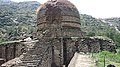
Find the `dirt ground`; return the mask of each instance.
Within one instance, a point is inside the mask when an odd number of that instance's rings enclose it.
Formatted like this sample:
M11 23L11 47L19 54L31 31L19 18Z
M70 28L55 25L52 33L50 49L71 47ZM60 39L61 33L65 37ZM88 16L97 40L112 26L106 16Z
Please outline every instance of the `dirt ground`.
M71 61L69 65L67 66L70 67L95 67L95 62L90 56L90 55L85 54L75 53L74 56Z

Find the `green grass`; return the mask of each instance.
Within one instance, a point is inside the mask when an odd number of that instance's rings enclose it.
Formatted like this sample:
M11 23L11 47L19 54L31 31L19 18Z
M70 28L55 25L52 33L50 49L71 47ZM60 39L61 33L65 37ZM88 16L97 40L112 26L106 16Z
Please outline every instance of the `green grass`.
M99 67L104 67L104 56L105 58L105 64L107 67L108 64L112 64L116 66L116 67L120 67L120 54L116 53L114 53L106 51L102 51L102 52L94 54L93 59L94 57L97 61L96 66Z

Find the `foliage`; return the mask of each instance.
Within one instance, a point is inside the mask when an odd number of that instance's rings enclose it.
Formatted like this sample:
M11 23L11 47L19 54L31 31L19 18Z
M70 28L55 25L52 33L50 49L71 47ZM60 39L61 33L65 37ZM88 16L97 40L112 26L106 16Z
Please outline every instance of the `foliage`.
M95 32L90 32L86 35L90 37L91 37L95 36Z
M104 20L111 23L115 26L117 26L120 31L120 17L113 17L111 18L106 18L102 20Z
M120 47L120 40L119 42L120 38L120 34L115 31L107 31L106 34L106 36L112 39L115 43L118 48Z
M97 65L96 63L97 67L104 67L104 56L105 58L105 65L112 64L116 66L116 67L120 67L120 54L110 52L106 51L103 51L99 53L93 55L96 60L97 60Z
M102 22L102 21L91 16L85 14L81 14L81 22L80 20L81 24L81 27L83 31L85 31L88 36L90 35L94 36L92 35L99 36L106 36L106 32L110 30L111 32L111 30L115 30L114 27L110 27L107 23Z
M35 1L21 2L18 3L10 1L11 2L6 1L8 2L3 2L1 3L0 1L0 42L8 41L10 40L14 40L18 39L25 34L28 35L29 35L36 31L35 29L36 27L36 16L35 11L40 4L39 3Z
M113 40L117 47L118 49L120 46L120 40L119 42L120 38L120 33L119 35L118 31L115 30L114 26L110 26L109 24L104 22L100 19L97 19L91 16L85 14L81 14L81 19L80 23L81 21L81 26L82 30L86 32L86 36L91 37L96 36L100 36L107 37Z
M1 3L0 6L0 10L1 8L0 13L0 41L12 40L17 39L18 39L20 35L21 37L23 34L23 33L28 35L33 33L35 31L36 27L36 16L35 11L40 4L38 2L32 1L34 2L28 1L30 2L23 2L15 3L17 2ZM113 26L109 26L109 24L108 23L104 23L104 22L100 20L102 19L97 19L89 15L84 14L80 14L81 19L80 24L81 22L81 29L85 32L88 37L99 36L106 36L110 38L114 41L118 48L119 46L120 48L120 34L116 32L115 28ZM118 25L120 25L119 22L120 24L119 20L120 18L111 18L107 19L104 20L108 21L111 21L113 23L118 23Z

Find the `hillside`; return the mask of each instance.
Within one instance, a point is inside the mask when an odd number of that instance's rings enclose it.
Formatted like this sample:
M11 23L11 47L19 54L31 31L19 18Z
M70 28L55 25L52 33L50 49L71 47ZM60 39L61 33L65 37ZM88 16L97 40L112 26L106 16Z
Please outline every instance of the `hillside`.
M89 15L83 14L80 15L81 19L81 27L83 31L85 31L88 36L106 36L107 31L115 31L114 27L108 25L108 23L104 23L102 20L98 19L95 18Z
M10 1L9 3L4 3L0 4L0 10L1 8L0 13L0 42L5 41L20 39L23 36L30 35L36 31L35 28L36 30L36 12L35 12L38 7L39 7L40 3L39 3L35 1L19 2L20 3ZM120 39L119 35L114 26L110 26L109 23L102 22L104 21L102 20L106 21L114 21L111 19L112 20L108 19L97 19L89 15L84 14L80 14L81 22L80 20L81 24L81 27L82 31L86 32L86 36L90 37L93 36L106 36L112 39L116 42L116 40ZM115 18L117 25L120 25L118 21L119 21L118 19L116 20ZM118 44L119 44L118 40L117 43Z
M10 1L11 2L1 2L0 7L0 42L8 40L14 40L19 39L20 36L23 36L23 34L27 34L26 35L30 34L34 31L36 24L35 25L36 21L36 10L40 4L40 3L35 1L21 2L18 3Z
M120 17L114 17L112 18L106 18L101 20L103 20L110 23L111 24L117 27L119 31L120 29Z
M36 10L40 5L40 3L35 1L19 2L20 3L9 1L11 0L0 0L0 43L2 42L7 43L10 41L14 42L14 40L21 39L36 32L36 20L37 16L36 14ZM94 54L94 58L98 60L99 60L97 64L98 64L98 67L102 67L104 61L103 60L106 53L107 55L107 64L112 63L117 63L116 65L120 65L118 64L120 61L119 62L120 56L120 49L117 49L120 48L120 32L119 34L120 26L120 18L109 18L101 19L97 19L89 15L84 14L80 14L81 21L80 19L81 26L81 30L87 34L84 34L88 37L97 36L102 36L110 38L113 40L117 47L116 46L117 50L117 53L102 52ZM77 59L76 63L79 64L79 60L81 63L81 58L86 61L83 63L87 63L88 65L90 60L91 64L93 63L91 59L88 58L88 56L84 55L86 57L83 57L83 55L79 55L79 57ZM8 42L6 42L7 40ZM116 58L113 58L114 57ZM111 59L112 58L114 59ZM86 60L87 59L89 60Z

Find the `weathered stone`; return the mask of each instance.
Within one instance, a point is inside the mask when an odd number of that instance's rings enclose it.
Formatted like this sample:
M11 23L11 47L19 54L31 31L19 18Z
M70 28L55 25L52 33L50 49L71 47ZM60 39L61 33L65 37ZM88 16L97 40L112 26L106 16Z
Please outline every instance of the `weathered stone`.
M89 52L96 52L96 53L104 50L111 51L115 51L115 47L116 48L114 43L111 39L107 39L95 38L81 38L83 39L79 39L78 44L79 46L78 47L80 52L86 52L84 53Z
M47 38L44 40L51 40L51 43L47 45L41 46L43 48L47 47L48 45L51 46L51 51L49 50L52 54L49 57L51 57L51 63L53 63L49 65L51 65L51 67L57 66L58 67L62 67L64 65L68 65L75 52L76 52L75 41L72 41L71 37L78 37L82 38L83 37L83 33L80 28L80 20L79 13L77 9L72 3L67 0L60 0L52 1L52 0L47 2L39 8L37 15L37 20L38 24L36 25L38 25L37 36L39 39L43 38ZM46 57L48 57L48 56L47 54ZM43 51L42 48L41 51ZM48 63L50 62L45 62ZM43 65L45 65L44 63ZM49 67L48 65L47 67ZM47 61L47 58L46 59Z
M19 56L23 53L22 50L22 48L24 48L22 44L19 42L14 42L12 43L6 43L0 44L0 58L4 59L5 62L7 62L7 61Z
M38 28L36 37L38 40L26 42L21 42L22 44L15 47L11 45L4 45L2 49L2 47L0 47L1 49L0 50L3 50L1 53L2 58L4 58L8 60L10 60L20 55L21 56L17 58L21 61L18 63L12 63L8 61L4 66L9 67L48 67L61 67L65 66L67 67L75 52L98 52L102 50L114 50L115 48L112 41L94 38L84 38L84 35L80 28L80 20L79 13L75 6L67 0L51 0L47 2L38 9L37 18L37 24ZM6 66L10 64L12 65L8 66ZM14 61L16 61L15 58ZM5 57L4 55L5 53ZM17 52L14 52L15 51Z
M40 35L44 35L44 37L50 37L54 38L59 37L68 37L66 38L73 37L83 37L83 34L80 28L80 18L79 13L77 9L73 4L66 0L58 0L54 1L49 1L44 4L44 6L40 6L42 7L38 10L37 18L38 22L38 31L37 33L39 38Z

